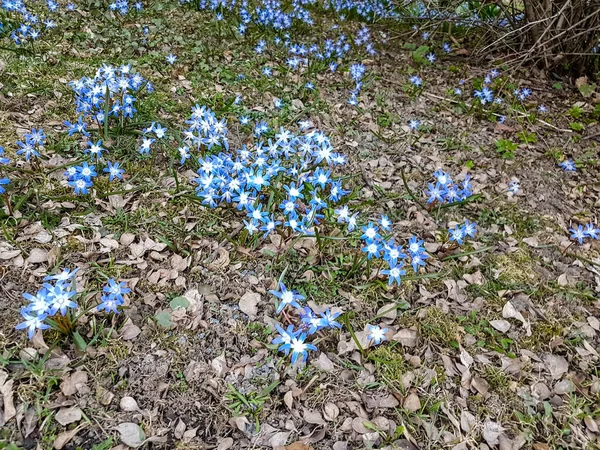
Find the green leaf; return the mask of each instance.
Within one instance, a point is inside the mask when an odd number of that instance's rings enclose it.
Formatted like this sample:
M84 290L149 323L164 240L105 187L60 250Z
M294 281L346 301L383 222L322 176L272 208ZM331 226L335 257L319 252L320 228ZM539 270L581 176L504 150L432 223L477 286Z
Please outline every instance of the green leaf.
M552 85L553 88L557 90L563 90L563 86L562 84L557 82Z
M77 349L83 352L87 348L87 344L84 339L79 333L79 332L75 331L72 335L74 344Z
M578 88L583 97L587 98L592 96L595 90L596 86L595 84L591 84L591 85L584 83L585 84L581 84Z
M181 296L180 296L173 298L169 303L172 309L174 310L178 308L186 308L189 306L189 302L186 297Z
M403 47L404 49L414 51L416 49L416 45L413 43L407 43L409 42L405 43Z
M164 328L169 329L173 326L173 324L171 320L172 316L170 312L166 311L165 311L160 312L155 314L155 319L158 324Z
M427 62L426 57L430 50L429 46L422 45L412 52L412 56L415 62L419 64L424 64Z

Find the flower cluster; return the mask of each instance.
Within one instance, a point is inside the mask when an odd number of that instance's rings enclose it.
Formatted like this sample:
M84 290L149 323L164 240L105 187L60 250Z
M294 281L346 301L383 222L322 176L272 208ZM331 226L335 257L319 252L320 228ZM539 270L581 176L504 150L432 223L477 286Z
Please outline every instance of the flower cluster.
M129 293L130 291L125 282L117 282L111 278L103 288L103 292L101 296L101 302L97 307L97 311L104 311L107 313L111 312L118 314L119 312L117 308L124 304L124 300L123 295Z
M148 92L153 92L152 84L137 72L133 72L130 65L123 65L119 67L104 65L97 70L94 78L84 77L69 83L75 94L75 102L76 110L80 115L77 121L72 123L68 121L63 122L68 128L69 136L77 133L90 137L87 129L88 123L84 119L95 120L99 126L112 117L124 120L133 118L136 112L137 95L144 89ZM108 117L105 117L105 110L108 110Z
M477 224L475 223L469 222L469 220L465 220L464 224L460 225L457 225L453 228L448 228L449 238L450 242L454 242L459 245L462 245L464 241L467 237L473 238L477 232Z
M596 227L595 223L589 222L585 227L580 224L575 228L571 228L568 230L572 233L571 235L571 239L576 240L579 244L583 244L584 240L588 238L598 240L600 233L600 229Z
M306 342L307 337L313 335L319 331L329 329L341 329L342 325L336 321L341 312L332 312L328 309L320 314L316 314L309 306L302 307L300 303L305 298L296 291L287 289L283 282L279 282L279 291L274 290L268 291L272 294L279 300L279 304L275 313L279 314L288 305L295 308L299 314L300 318L300 323L297 329L291 324L285 329L278 324L276 325L279 335L273 339L272 343L279 345L279 351L284 352L286 356L291 353L291 361L294 365L299 357L304 362L307 358L309 350L315 351L318 349L314 345Z
M428 199L427 204L444 203L451 203L463 201L472 195L472 186L470 182L470 176L466 173L462 182L454 184L450 175L438 168L433 174L436 183L429 183L428 188L424 192Z
M33 12L28 9L24 1L20 0L3 0L0 4L0 17L5 12L7 15L15 20L0 21L0 37L5 34L9 35L11 40L17 45L32 43L42 36L47 31L56 27L56 23L50 16L59 12L60 6L55 0L47 0L46 4L48 15L44 18ZM64 7L67 12L75 10L75 4L69 3Z
M109 10L118 12L121 15L127 15L129 12L131 7L128 0L116 0L109 4ZM136 11L143 11L143 5L141 1L136 1L133 5L133 9Z
M36 329L44 330L50 328L49 324L45 322L47 318L51 317L60 312L62 316L66 316L69 309L77 309L78 305L72 299L77 295L74 286L74 277L78 270L69 271L67 268L57 274L45 277L43 287L34 295L24 292L23 297L30 302L29 304L21 308L21 314L25 321L16 326L16 329L27 329L29 339L32 339Z
M387 239L380 233L391 232L392 223L384 214L377 223L377 225L370 222L362 228L363 233L360 237L363 242L362 252L366 253L367 260L376 259L380 259L386 262L389 267L381 271L382 274L387 276L389 285L401 283L401 277L407 274L404 268L405 262L409 260L415 273L419 271L420 267L424 267L429 256L423 246L424 241L419 239L415 236L411 237L408 242L407 254L405 253L401 245L397 245L393 237Z
M45 277L42 287L36 294L24 293L23 297L30 303L20 309L24 321L15 327L17 330L27 329L29 339L33 338L36 330L50 329L56 322L55 317L68 316L70 311L76 311L79 307L75 300L77 294L75 288L75 276L79 269L71 270L65 269L58 273ZM95 308L99 311L103 310L118 313L117 307L123 304L123 295L130 291L123 282L119 283L109 278L107 285L103 288L102 303Z
M224 152L199 158L199 165L196 192L204 204L214 208L222 204L235 204L238 210L244 211L247 218L244 222L246 230L252 235L261 230L264 238L279 228L286 228L292 233L311 234L310 230L324 218L323 211L327 209L330 202L336 203L349 192L342 188L341 181L332 178L332 171L321 166L326 165L332 166L345 163L345 156L334 152L329 140L323 133L315 130L298 135L282 127L270 139L260 140L250 149L245 146L232 153ZM191 144L220 145L227 146L225 122L214 121L206 121L207 138L200 138L192 133L185 136ZM266 123L260 121L255 127L255 136L259 138L271 131ZM301 122L301 129L307 130L311 124L307 122ZM271 201L265 191L271 191ZM209 110L198 109L208 115Z
M181 157L181 162L189 158L190 147L200 151L203 146L210 151L215 147L229 150L229 143L227 137L228 130L226 120L224 119L219 120L211 109L204 106L195 105L192 109L191 118L185 122L189 127L183 131L183 140L184 144L179 150Z
M351 77L355 83L355 88L351 92L351 96L348 103L354 106L358 104L357 96L362 86L362 79L366 71L366 67L362 64L357 63L350 66L349 72Z

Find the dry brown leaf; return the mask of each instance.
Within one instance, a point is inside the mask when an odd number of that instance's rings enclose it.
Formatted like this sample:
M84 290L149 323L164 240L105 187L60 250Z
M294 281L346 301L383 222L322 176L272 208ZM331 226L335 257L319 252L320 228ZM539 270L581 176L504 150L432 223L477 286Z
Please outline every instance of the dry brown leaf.
M285 447L285 450L313 450L313 447L309 445L304 442L299 441L294 443L293 443Z
M225 438L219 438L218 441L218 445L216 450L227 450L231 448L234 444L234 442L233 438L229 437Z
M239 302L240 310L248 316L252 320L256 318L258 313L258 305L261 300L261 295L257 293L252 292L248 292L242 296Z
M76 371L64 380L60 387L62 392L66 396L70 396L74 395L87 384L88 380L88 374L83 371Z
M16 410L14 406L13 399L13 388L14 380L10 380L4 382L0 388L0 392L3 397L4 406L3 404L4 412L3 421L7 422L11 419L16 416ZM6 374L2 371L0 374Z
M315 410L311 410L306 408L304 408L303 417L306 422L312 424L316 424L321 425L325 424L325 422L320 412Z
M145 438L145 434L139 425L130 422L126 422L121 424L111 429L113 429L119 432L121 441L126 445L130 447L137 448L144 442Z
M550 373L553 380L557 380L561 378L563 374L567 373L569 365L567 361L564 357L556 355L551 354L543 355L543 360L547 369Z
M83 423L71 430L68 430L59 434L54 441L53 446L55 450L61 450L80 430L84 428L87 424Z
M132 323L127 323L121 330L120 335L123 340L132 340L136 338L141 332L141 330L139 327Z
M82 410L78 407L70 407L66 408L61 408L56 415L55 418L58 423L64 426L79 421L82 417Z
M325 420L330 421L334 421L339 415L340 411L338 407L338 406L331 402L329 402L325 404L323 412L323 416Z

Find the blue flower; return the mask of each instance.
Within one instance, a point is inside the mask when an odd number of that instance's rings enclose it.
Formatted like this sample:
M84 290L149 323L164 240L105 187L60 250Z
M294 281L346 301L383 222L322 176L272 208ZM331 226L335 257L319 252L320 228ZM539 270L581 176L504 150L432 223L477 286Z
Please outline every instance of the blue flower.
M418 130L418 128L420 125L420 121L419 121L415 119L411 119L409 122L409 129L412 130Z
M284 344L291 344L292 340L297 337L301 334L301 330L294 330L294 325L288 325L287 329L283 329L279 324L275 324L276 328L280 334L273 339L272 343L277 345ZM286 356L289 354L290 348L279 348L279 350L284 352Z
M390 231L392 230L391 225L392 227L392 223L388 217L389 216L384 215L383 214L379 220L379 225L386 231Z
M475 235L477 231L477 224L473 222L474 223L469 222L469 220L465 220L464 226L463 227L463 231L465 235L466 236L475 237Z
M300 316L302 324L302 329L309 335L313 334L322 328L322 323L320 318L314 313L312 309L308 307L305 307L300 310Z
M65 268L60 272L56 274L52 275L48 275L42 280L45 281L55 280L58 281L64 281L72 279L79 270L79 268L77 268L71 271L69 269Z
M101 295L101 303L97 307L97 311L104 311L107 313L112 312L118 314L119 312L117 307L122 305L124 302L122 298L120 299L113 295Z
M372 341L374 345L378 345L382 342L386 340L386 334L388 330L387 328L383 328L383 330L380 326L374 325L370 325L369 323L368 328L369 332L368 339Z
M282 281L279 284L280 291L272 290L268 291L272 294L277 298L281 300L276 310L276 314L279 314L283 309L288 304L299 309L302 307L298 302L304 300L304 296L293 290L288 290Z
M447 186L452 184L452 180L449 174L445 172L440 169L437 169L433 174L439 184L443 186Z
M594 224L589 222L586 226L585 232L587 236L592 238L594 239L598 239L599 237L600 229L596 228Z
M559 165L564 171L569 172L573 172L577 171L576 166L572 159L571 161L570 159L559 163Z
M126 282L117 282L111 278L107 282L107 284L103 288L103 292L107 293L110 296L112 296L121 301L123 301L123 294L126 294L130 292L130 288L126 287Z
M362 252L368 253L367 254L367 259L371 259L373 257L377 258L380 256L382 245L374 241L367 240L364 247L362 248Z
M361 239L369 241L372 241L381 239L381 237L377 230L379 229L376 225L375 227L371 221L367 226L363 226L362 229L364 233L361 237Z
M577 240L579 244L582 244L584 239L588 236L587 231L588 230L584 230L583 226L579 224L577 228L571 228L568 230L572 233L571 235L571 239Z
M436 202L444 202L444 189L442 185L437 181L435 185L431 183L428 184L430 190L425 190L425 194L429 196L427 203L430 204Z
M7 190L3 187L10 183L10 179L8 178L0 178L0 194L4 194L6 191Z
M384 254L383 259L391 266L395 266L399 259L403 259L408 256L402 252L402 248L399 246L395 246L393 238L384 245Z
M335 320L341 315L341 312L337 312L333 313L327 308L323 313L320 314L320 328L334 328L341 329L342 325Z
M279 351L290 352L292 356L291 359L292 364L295 364L300 356L302 361L306 361L308 354L308 350L317 351L317 348L313 345L305 342L307 334L303 333L298 336L293 336L290 343L285 343L279 347Z
M452 241L456 242L457 244L462 245L463 241L466 236L466 232L463 226L458 225L453 229L449 229L449 240Z
M77 308L77 304L70 299L76 295L75 290L71 290L71 284L60 280L59 279L54 286L48 283L44 283L44 287L47 291L47 297L49 304L48 313L51 317L59 311L63 316L66 315L67 308Z
M6 164L10 163L10 159L1 156L3 155L5 150L4 147L0 146L0 164L6 165Z
M171 53L170 54L165 57L167 58L165 58L168 64L172 65L176 62L177 58L177 56L176 56Z
M508 186L508 191L515 195L520 191L520 184L518 180L514 180L510 182Z
M80 194L84 195L89 193L88 188L92 187L93 183L92 182L85 179L85 178L80 177L72 180L68 182L69 185L74 188L74 193L76 194Z
M389 276L388 284L390 285L396 282L399 286L401 282L400 277L406 275L406 271L401 268L405 265L401 262L395 264L390 264L390 268L382 271L382 274Z
M88 141L88 149L84 150L85 153L90 153L98 158L102 157L102 152L106 150L102 147L102 140L98 140L95 144L93 141Z
M420 267L424 267L426 264L425 260L429 258L428 254L423 252L424 253L421 253L411 254L411 264L413 268L413 270L416 274L418 272Z
M416 75L414 75L409 78L409 79L412 84L417 87L423 86L422 85L423 83L421 78Z
M21 314L25 321L19 324L14 328L18 330L28 329L28 338L32 340L36 330L38 329L42 330L51 328L50 326L43 322L48 316L46 314L36 315L30 314L26 307L21 309Z
M40 156L35 147L35 144L29 139L31 138L26 138L25 142L17 141L17 145L21 148L15 153L18 155L24 154L27 162L32 156L36 157Z

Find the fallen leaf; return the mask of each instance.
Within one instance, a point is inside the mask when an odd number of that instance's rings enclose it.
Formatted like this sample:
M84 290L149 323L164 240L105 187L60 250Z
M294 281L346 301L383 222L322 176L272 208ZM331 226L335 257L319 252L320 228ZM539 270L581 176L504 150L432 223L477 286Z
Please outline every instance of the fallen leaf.
M126 396L121 399L119 404L120 408L122 411L131 412L138 411L140 410L138 405L135 399L131 397L127 396Z
M211 363L211 366L214 371L217 375L217 376L222 377L228 370L227 364L225 356L225 352L219 356L213 359Z
M313 450L313 447L304 442L299 441L294 443L293 443L285 447L285 450Z
M563 374L567 373L569 365L567 361L564 357L556 355L551 354L543 355L543 360L547 369L548 369L551 375L553 380L557 380L561 378Z
M251 320L257 318L258 309L258 305L261 300L261 295L257 293L248 292L242 296L239 302L239 306L241 311L247 315Z
M27 262L35 264L44 262L48 261L48 251L39 248L36 248L32 249L27 259L26 260Z
M218 445L216 450L227 450L233 446L234 442L233 438L229 437L225 438L218 439Z
M492 320L490 321L490 325L497 330L503 333L505 333L510 329L511 325L507 320L505 320L499 319L501 320Z
M468 411L466 410L462 410L461 413L460 421L460 425L462 430L467 433L471 432L474 428L477 422L475 416Z
M531 326L529 322L525 319L519 311L518 312L509 300L503 308L502 315L505 319L512 318L519 320L523 325L526 330L527 336L531 336Z
M145 438L145 434L139 425L130 422L120 423L117 427L111 428L119 432L121 441L126 445L130 447L137 448L144 442Z
M270 446L274 448L279 447L285 445L288 439L291 432L277 432L270 438L268 442Z
M320 370L322 370L326 372L332 372L336 369L333 363L324 352L320 353L319 358L315 360L312 360L311 363L314 367Z
M499 423L487 419L484 423L482 434L483 437L489 446L494 447L499 444L499 437L504 429Z
M402 329L395 334L391 339L395 341L400 342L402 346L411 348L417 345L417 340L418 336L416 330L408 329Z
M56 415L55 418L58 423L64 426L81 420L82 416L82 410L78 407L70 407L66 408L61 408Z
M16 415L16 410L14 406L13 399L13 388L14 380L10 380L5 382L4 382L0 388L0 392L3 397L4 407L4 415L3 419L6 423ZM7 377L6 372L0 371L0 375L6 374ZM6 378L3 376L4 380Z
M323 416L325 420L330 421L334 421L339 415L340 411L338 407L334 403L330 402L329 402L325 404L323 412Z
M120 335L123 340L132 340L136 338L141 332L141 330L139 327L132 323L127 323L121 330Z
M310 424L316 424L320 425L325 424L325 422L319 411L314 410L310 410L306 408L304 408L304 410L303 417L306 422Z
M87 384L88 380L88 374L83 371L76 371L64 380L60 387L62 392L66 396L71 396L76 394L81 388Z
M36 427L37 423L37 416L35 407L30 407L25 414L23 422L23 427L22 429L23 437L26 438L33 432Z
M410 393L404 400L403 405L404 409L405 409L411 412L416 412L420 410L421 409L421 405L419 397L414 393Z
M68 444L79 431L88 424L83 423L73 429L65 431L60 433L56 438L53 444L53 448L57 450L61 450L66 444Z
M181 439L186 429L186 425L181 418L180 418L174 430L174 435L176 439Z

